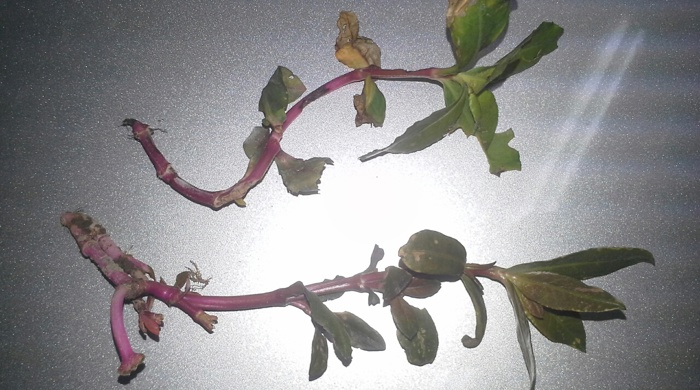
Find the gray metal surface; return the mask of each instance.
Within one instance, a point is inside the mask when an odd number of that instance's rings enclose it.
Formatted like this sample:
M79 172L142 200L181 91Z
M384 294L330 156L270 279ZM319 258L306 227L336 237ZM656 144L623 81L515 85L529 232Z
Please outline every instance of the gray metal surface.
M120 122L130 116L169 130L155 140L183 177L208 190L228 187L241 176L247 163L240 145L261 117L256 108L260 91L278 64L292 69L312 89L347 70L333 58L337 12L353 9L361 18L361 34L372 38L383 48L383 67L414 69L452 64L444 29L445 1L405 1L329 1L91 2L0 2L0 298L0 387L10 389L295 388L324 389L527 388L527 375L516 340L514 319L504 290L494 283L485 282L489 322L483 344L475 350L464 350L459 339L475 325L468 298L460 286L447 286L434 298L414 303L431 311L441 337L436 363L418 369L405 362L387 309L366 306L366 296L348 294L330 304L333 309L354 311L381 332L387 341L387 352L356 352L348 369L332 358L325 376L307 383L312 328L306 315L292 308L220 314L215 334L209 335L180 312L159 305L167 320L159 342L140 340L134 314L127 309L127 324L135 349L146 354L146 368L125 387L117 381L118 360L109 331L108 304L113 289L81 254L58 218L63 211L81 209L103 222L116 241L170 282L193 259L212 281L205 292L213 295L264 292L301 280L308 283L364 270L374 243L388 251L383 265L394 264L396 251L413 232L429 227L455 237L467 246L469 261L509 265L548 258L595 246L638 246L655 253L658 266L639 265L593 282L627 303L626 320L587 322L588 354L533 336L540 389L679 389L700 387L700 278L699 245L700 139L700 4L696 1L520 1L503 44L483 60L487 63L506 53L542 21L551 20L566 28L557 51L495 91L500 109L499 131L513 127L523 163L523 171L492 176L476 141L456 134L422 152L359 163L357 156L385 145L414 122L441 106L441 89L431 84L380 81L388 102L387 119L383 128L354 128L351 98L360 86L353 85L312 104L285 134L284 149L296 157L330 156L336 163L324 172L320 196L296 197L287 194L275 170L247 196L248 208L229 207L217 212L188 202L157 180L148 159Z

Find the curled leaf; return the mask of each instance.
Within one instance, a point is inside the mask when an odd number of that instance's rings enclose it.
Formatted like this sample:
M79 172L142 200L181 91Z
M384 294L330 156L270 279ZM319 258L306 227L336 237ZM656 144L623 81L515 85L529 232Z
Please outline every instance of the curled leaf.
M278 170L289 193L296 195L300 195L316 194L319 190L318 186L321 175L327 165L332 165L333 161L329 158L316 157L306 160L295 158L281 150L275 158Z
M358 127L364 124L369 124L378 127L382 127L385 117L386 105L386 101L384 96L370 75L365 78L363 90L361 95L354 95L353 101L356 112L355 124Z
M472 63L479 52L484 48L495 41L504 31L508 23L510 8L509 0L449 0L446 18L446 22L451 40L453 53L456 60L458 69L462 70Z
M373 65L381 68L381 49L370 39L359 35L359 21L355 12L345 11L340 12L337 24L339 31L335 46L336 51L335 56L342 63L351 68L356 69L364 68Z
M406 244L399 249L399 254L402 264L410 271L421 274L439 277L458 278L463 274L466 261L466 250L460 242L453 238L432 230L424 230L412 235Z
M299 98L304 92L306 88L300 79L288 69L282 66L279 66L269 80L267 85L263 89L259 103L259 111L263 112L265 116L263 122L263 126L268 128L278 126L282 124L286 118L286 111L288 104Z
M467 275L462 275L461 280L470 297L475 310L476 322L475 336L473 338L467 335L463 336L462 343L466 348L474 348L478 346L484 337L487 320L487 315L485 303L483 297L483 288L476 278L474 278Z

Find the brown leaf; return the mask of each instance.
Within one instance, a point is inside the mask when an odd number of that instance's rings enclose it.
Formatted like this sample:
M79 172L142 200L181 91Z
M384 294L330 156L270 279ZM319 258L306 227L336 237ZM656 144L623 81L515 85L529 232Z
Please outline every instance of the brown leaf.
M342 63L351 68L355 69L364 68L373 65L381 67L381 50L375 42L366 37L359 36L359 21L355 13L348 11L341 11L337 23L339 31L335 46L336 52L336 58Z

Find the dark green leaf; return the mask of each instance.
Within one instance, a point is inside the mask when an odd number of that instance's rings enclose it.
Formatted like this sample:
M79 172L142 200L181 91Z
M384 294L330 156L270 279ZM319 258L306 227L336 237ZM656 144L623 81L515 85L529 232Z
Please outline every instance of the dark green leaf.
M315 331L312 343L312 349L311 360L309 368L309 381L312 381L322 376L325 372L327 368L328 350L327 340L323 335L321 329L315 327Z
M478 280L467 275L462 275L461 280L470 297L475 310L476 322L475 337L473 338L467 335L463 336L462 341L463 345L468 348L474 348L478 346L484 337L487 320L487 315L485 303L483 297L483 289Z
M393 266L386 267L386 274L383 285L383 306L387 306L392 300L404 291L404 290L409 284L413 278L411 274L404 270Z
M584 280L606 275L635 264L644 262L654 265L655 261L653 255L649 252L643 249L635 248L617 248L610 247L606 248L594 248L559 257L548 261L541 261L517 265L508 269L510 271L522 273L526 272L539 271L550 272L571 277L580 280Z
M281 125L286 118L286 111L288 104L299 98L305 92L305 87L299 78L288 69L284 67L279 66L266 85L263 89L259 103L259 111L263 112L265 116L263 122L263 126L270 127Z
M574 278L553 273L545 272L538 272L518 273L509 271L504 274L510 282L514 284L521 293L528 298L546 307L557 310L580 312L602 312L616 310L624 310L626 306L602 289L588 285Z
M436 294L441 288L441 283L439 280L431 279L426 279L422 278L420 279L415 279L404 289L403 294L405 296L422 299L427 298Z
M517 291L514 285L506 280L504 282L517 322L517 337L530 379L530 389L534 390L536 383L536 364L531 341L531 336L527 317L519 299Z
M384 96L375 83L371 76L367 76L365 80L363 90L361 95L355 95L353 100L356 111L357 111L355 121L356 126L360 126L363 124L369 124L377 127L381 127L385 119L386 101Z
M403 298L399 297L391 301L391 311L397 330L397 337L400 344L406 354L408 362L414 365L421 366L433 362L436 356L439 342L436 328L434 322L426 309L418 309L410 305Z
M551 341L567 345L584 352L586 348L586 335L583 323L578 313L571 312L553 311L549 309L543 308L541 312L536 315L525 308L525 313L530 321L541 334ZM524 308L531 304L532 300L524 296L521 292L517 291L518 296Z
M366 270L362 273L375 272L377 271L377 266L378 262L382 260L384 256L384 250L377 245L375 244L372 252L370 260L370 264Z
M434 112L427 117L415 123L406 130L403 134L396 138L392 144L384 148L375 150L360 157L363 162L388 153L399 154L406 154L422 150L442 139L457 128L456 123L462 114L464 102L466 98L466 94L462 94L459 99L449 106Z
M367 291L368 295L368 304L369 306L373 306L378 304L380 303L380 299L377 294L374 291L370 290L369 290Z
M333 344L335 354L344 366L348 366L352 359L352 350L350 338L341 320L326 306L325 306L317 295L309 291L302 285L303 291L310 308L312 321L318 326L322 328L325 334Z
M509 0L450 0L447 13L447 27L449 31L454 56L457 62L457 67L461 70L469 66L479 51L495 41L504 31L508 23L510 9Z
M316 194L319 190L318 186L322 173L327 165L332 165L333 161L329 158L324 158L316 157L306 160L295 158L280 150L275 160L278 170L289 193L296 195L303 195Z
M534 65L544 56L554 51L557 47L557 42L563 33L563 29L559 26L550 22L544 22L514 49L494 65L489 67L478 67L459 74L456 77L469 85L474 93L479 93L488 85L505 80L509 77L525 70Z
M404 266L409 270L416 273L440 277L451 277L458 278L463 274L466 261L466 250L462 244L455 239L438 232L430 230L424 230L412 235L406 244L399 249L399 255Z
M386 349L386 345L385 342L380 334L363 320L352 313L347 312L334 313L343 322L351 340L352 347L361 349L367 351L382 351Z

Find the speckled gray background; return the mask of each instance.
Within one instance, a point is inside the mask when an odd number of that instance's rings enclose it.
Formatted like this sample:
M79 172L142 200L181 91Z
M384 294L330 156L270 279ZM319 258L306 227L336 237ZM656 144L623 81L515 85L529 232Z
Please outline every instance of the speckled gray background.
M517 136L511 144L521 151L524 170L493 177L476 141L456 134L418 154L384 157L361 164L356 157L390 142L408 126L441 106L441 89L426 83L379 82L389 102L384 128L354 127L351 98L360 85L349 86L311 105L285 135L284 148L296 157L329 156L337 163L324 172L321 196L295 197L287 194L275 170L247 196L248 208L230 207L217 212L188 202L159 181L141 148L119 124L128 116L168 129L155 140L183 177L207 189L227 188L241 176L247 166L240 144L262 116L256 110L260 91L278 64L292 69L312 89L347 70L332 57L338 10L353 9L361 18L361 32L383 47L383 67L415 69L452 64L444 29L445 1L191 1L178 4L161 1L0 1L0 262L0 387L4 389L148 389L159 388L222 389L288 389L527 388L527 375L516 340L514 319L504 290L494 283L485 282L489 321L485 340L477 350L464 350L459 339L475 325L468 298L460 286L447 286L436 297L415 303L431 311L442 340L435 364L419 368L405 362L387 309L366 306L366 296L350 293L331 303L333 309L354 311L381 332L387 341L387 352L356 352L348 369L332 358L324 378L308 384L307 375L312 329L306 316L291 308L221 314L215 334L207 334L182 313L159 305L167 320L159 343L139 339L134 312L127 310L127 322L135 349L147 354L146 368L126 386L117 381L118 360L109 331L108 306L112 290L58 222L62 211L81 209L103 222L117 242L170 281L194 259L213 280L205 292L216 295L264 292L301 280L307 283L363 271L375 242L387 250L384 266L395 263L395 252L413 232L425 228L437 229L464 242L471 261L507 265L549 258L594 246L639 246L653 251L658 266L639 265L594 282L627 303L627 319L587 323L588 354L534 337L540 389L679 389L700 387L700 208L697 201L700 190L700 3L696 1L520 1L502 46L484 59L485 64L506 53L542 21L551 20L566 28L558 50L496 91L502 131L512 126Z

